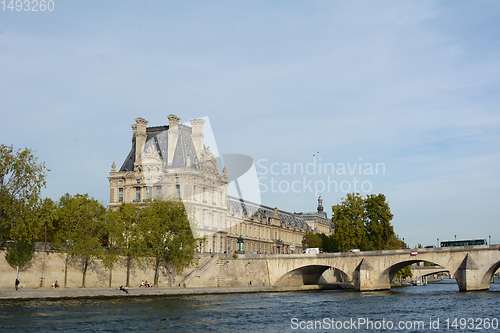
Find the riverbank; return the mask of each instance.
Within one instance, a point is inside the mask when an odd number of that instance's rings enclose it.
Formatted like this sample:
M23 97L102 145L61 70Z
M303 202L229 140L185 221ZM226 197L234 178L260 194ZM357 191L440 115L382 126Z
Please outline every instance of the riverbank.
M16 291L15 289L0 289L0 299L49 299L72 298L89 298L112 297L156 296L180 295L217 294L242 293L277 292L296 291L319 290L329 290L352 289L348 284L337 284L314 285L296 286L259 286L237 287L201 288L129 288L129 294L114 288L65 288L49 289L45 288L33 289L22 288Z

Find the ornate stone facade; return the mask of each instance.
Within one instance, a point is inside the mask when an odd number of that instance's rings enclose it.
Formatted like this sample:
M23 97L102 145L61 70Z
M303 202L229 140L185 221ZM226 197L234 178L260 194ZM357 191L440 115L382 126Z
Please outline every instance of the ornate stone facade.
M169 115L169 126L147 127L148 122L141 118L136 118L136 124L132 125L132 148L120 169L116 172L116 164L113 162L109 178L110 186L110 207L115 208L124 203L134 202L143 207L148 199L181 197L188 210L191 222L195 221L198 233L196 237L205 237L206 242L198 248L200 252L224 253L225 251L234 252L237 248L237 238L242 237L244 241L244 251L254 253L300 253L302 249L302 241L306 232L314 229L329 234L331 222L325 222L327 213L319 212L318 206L318 217L312 218L314 213L294 214L251 203L227 195L228 180L225 167L220 175L216 159L210 150L204 143L203 127L205 119L190 120L191 126L179 124L180 117Z

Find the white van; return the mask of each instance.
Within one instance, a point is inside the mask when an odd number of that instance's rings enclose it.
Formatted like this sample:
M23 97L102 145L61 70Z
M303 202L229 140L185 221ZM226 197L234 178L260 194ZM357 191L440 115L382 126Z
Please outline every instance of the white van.
M352 249L347 252L350 252L357 253L361 251L358 249Z
M309 248L305 249L302 253L303 254L318 254L320 253L319 248Z

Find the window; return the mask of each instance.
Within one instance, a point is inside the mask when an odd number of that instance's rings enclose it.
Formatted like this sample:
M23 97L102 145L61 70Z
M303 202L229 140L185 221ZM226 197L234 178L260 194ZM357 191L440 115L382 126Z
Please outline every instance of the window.
M156 197L161 197L162 195L162 187L160 186L156 186Z
M119 185L123 185L123 180L119 180Z
M212 215L212 221L211 225L212 223L212 228L214 228L215 227L214 222L214 217L215 213L210 214Z
M142 183L141 182L140 179L137 179L136 182L138 184Z
M180 198L180 185L178 184L176 184L175 191L175 196L176 198Z
M220 194L220 204L223 205L223 195L221 191Z
M206 190L207 189L203 188L203 202L206 203Z
M216 204L215 199L215 193L213 189L212 190L212 204L215 205Z
M223 229L223 215L224 214L220 213L220 228Z
M140 187L137 187L136 190L136 197L135 201L139 202L141 199L140 191Z
M175 177L175 179L177 183L180 182L180 177Z
M204 228L205 225L205 219L206 211L207 210L203 209L202 218L202 224Z
M193 200L196 200L196 185L193 185Z
M119 202L123 202L123 188L119 188L119 193L118 197L119 196L118 200Z
M151 199L151 187L149 186L147 187L146 188L146 199Z

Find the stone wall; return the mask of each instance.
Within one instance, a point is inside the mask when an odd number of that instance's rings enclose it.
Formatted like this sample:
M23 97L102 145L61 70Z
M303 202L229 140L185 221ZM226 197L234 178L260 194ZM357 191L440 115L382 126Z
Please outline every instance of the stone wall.
M57 280L61 288L64 287L64 260L65 256L51 251L47 252L46 251L35 252L34 257L30 265L23 270L19 272L20 288L50 288L52 284ZM101 261L97 261L89 265L86 277L86 287L90 288L109 287L111 278L111 287L118 287L126 284L126 267L121 264L115 264L112 269L106 269ZM177 286L193 271L205 263L210 259L210 255L197 254L193 267L189 267L177 275L172 269L165 268L161 269L159 281L159 287L168 287ZM154 269L152 263L145 262L141 265L137 264L131 269L130 280L130 287L138 287L142 280L152 283L154 279ZM0 289L4 289L13 288L16 276L16 269L11 267L5 260L5 251L0 249ZM70 264L68 268L67 279L67 288L78 288L82 287L82 264L81 260L75 259Z

